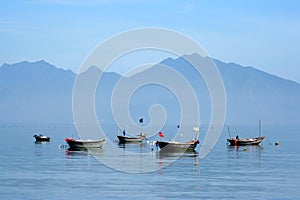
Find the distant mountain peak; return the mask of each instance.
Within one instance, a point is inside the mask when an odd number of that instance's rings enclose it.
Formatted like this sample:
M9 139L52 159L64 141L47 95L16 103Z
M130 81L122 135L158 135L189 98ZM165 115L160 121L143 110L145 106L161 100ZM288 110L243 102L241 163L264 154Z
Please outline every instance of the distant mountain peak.
M55 66L49 63L44 60L40 60L38 61L31 62L27 61L23 61L12 64L5 63L0 67L4 67L11 66L9 67L15 66L19 66L26 67L30 65L32 66L35 65L47 65L55 67Z
M96 73L97 74L102 73L101 69L98 67L94 65L91 66L84 70L80 72L77 73L82 74L89 72L90 73Z
M46 61L42 59L43 60L36 61L32 63L39 64L44 64L53 65L48 62L46 62Z
M43 71L48 72L46 71L51 71L53 72L58 70L59 71L75 74L72 70L66 69L61 68L54 65L42 59L43 60L33 61L31 62L27 61L23 61L16 63L12 64L4 63L0 68L1 71L7 71L22 72L22 73L26 71L26 72L39 71Z

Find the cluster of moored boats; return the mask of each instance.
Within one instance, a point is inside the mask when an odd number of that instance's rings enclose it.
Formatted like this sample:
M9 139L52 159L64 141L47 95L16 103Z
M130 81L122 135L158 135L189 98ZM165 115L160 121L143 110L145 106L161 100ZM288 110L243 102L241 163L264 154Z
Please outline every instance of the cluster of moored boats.
M194 151L199 143L198 136L197 132L195 139L186 142L168 141L158 140L154 142L157 148L164 151ZM85 140L70 138L66 138L65 141L69 146L69 150L84 150L98 148L102 148L103 144L105 143L105 139L97 140L88 140L90 139ZM257 145L259 144L264 140L265 136L261 136L253 138L239 138L237 135L235 139L231 137L227 139L228 144L232 146ZM142 133L138 135L134 136L126 135L124 130L122 135L117 135L118 140L119 138L119 143L137 143L141 142L146 139L146 134ZM40 134L34 136L37 142L49 142L51 137ZM163 137L162 131L159 134L160 137ZM199 127L195 130L199 131ZM229 135L230 133L229 129L228 127Z
M69 145L69 150L74 150L72 151L91 149L98 148L102 148L103 144L105 143L105 139L97 140L88 140L90 139L84 140L79 140L72 138L65 138L66 143ZM155 145L161 149L166 150L183 150L185 151L194 150L199 142L199 140L194 140L187 142L165 141L161 141L159 140L155 142ZM141 133L141 134L135 136L117 135L118 139L119 139L119 143L137 143L142 142L145 138L146 140L146 134ZM50 142L50 138L51 137L40 134L38 135L34 135L36 142Z

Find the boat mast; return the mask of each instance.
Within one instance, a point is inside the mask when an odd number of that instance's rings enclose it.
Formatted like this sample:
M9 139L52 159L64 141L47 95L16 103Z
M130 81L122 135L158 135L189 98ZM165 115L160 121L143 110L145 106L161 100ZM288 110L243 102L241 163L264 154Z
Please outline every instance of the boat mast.
M143 124L143 120L144 122L143 118L139 118L139 122L141 125L141 135L143 132L143 127L144 129Z
M261 137L261 120L259 120L259 137Z
M199 132L200 130L199 126L196 126L193 128L195 136L195 140L197 140L199 136Z
M231 137L232 139L231 135L230 130L228 125L227 127L230 139Z

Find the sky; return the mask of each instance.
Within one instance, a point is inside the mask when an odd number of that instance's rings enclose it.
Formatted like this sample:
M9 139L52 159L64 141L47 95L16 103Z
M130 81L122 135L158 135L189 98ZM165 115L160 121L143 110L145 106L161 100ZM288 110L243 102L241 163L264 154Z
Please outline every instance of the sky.
M258 0L248 1L228 0L230 1L172 0L161 1L155 0L146 0L142 1L134 0L88 0L84 1L60 0L22 0L18 1L2 1L0 9L0 65L7 63L11 64L25 60L30 61L44 60L56 66L77 71L84 60L95 47L108 38L121 32L142 27L160 27L174 30L184 34L198 42L207 52L210 56L225 62L234 62L246 66L251 66L272 74L300 83L300 2L288 0L283 1L271 0L262 1ZM156 56L157 62L164 57Z

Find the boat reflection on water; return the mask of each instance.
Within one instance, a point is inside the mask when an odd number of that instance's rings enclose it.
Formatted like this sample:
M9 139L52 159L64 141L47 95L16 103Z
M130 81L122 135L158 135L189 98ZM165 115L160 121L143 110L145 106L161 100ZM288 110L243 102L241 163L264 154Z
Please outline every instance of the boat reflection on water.
M66 155L69 156L78 156L83 155L81 156L92 155L103 155L104 151L104 149L100 148L86 149L74 150L69 148L69 149L66 150Z
M121 142L118 142L119 149L120 148L137 148L135 147L145 148L146 146L146 144L142 142L132 142L128 143L130 142L125 143Z
M229 162L234 162L232 161L239 163L238 160L242 160L244 159L249 160L250 158L253 162L254 164L257 160L259 162L258 164L260 167L260 163L261 161L264 148L263 146L259 145L251 145L247 146L228 146L227 149L227 158Z
M35 144L49 144L49 142L47 141L34 141Z
M199 167L200 163L199 154L196 150L192 150L190 151L183 151L179 152L169 151L157 151L156 154L157 163L160 169L158 171L159 174L163 174L165 170L164 169L164 168L170 166L168 165L172 165L174 170L178 170L178 172L181 172L183 166L187 173L193 173L193 174L198 176L200 173L200 169Z
M157 157L158 159L180 157L198 157L198 152L194 150L184 151L161 151L161 150L157 152Z
M261 151L265 148L264 147L260 145L256 145L240 146L234 146L228 145L227 148L228 152L239 151L247 151L252 152Z

